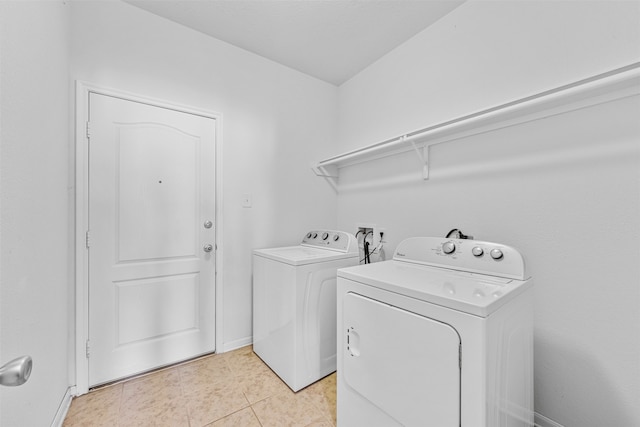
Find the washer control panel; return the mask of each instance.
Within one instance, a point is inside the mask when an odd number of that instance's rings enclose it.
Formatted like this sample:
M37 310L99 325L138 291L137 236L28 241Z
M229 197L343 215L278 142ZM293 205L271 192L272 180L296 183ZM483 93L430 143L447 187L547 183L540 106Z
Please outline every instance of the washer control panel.
M415 237L404 240L397 246L393 260L434 266L475 273L479 273L508 278L523 280L527 278L523 257L518 250L512 247L497 243L464 239L451 239L432 237Z
M353 235L347 232L331 230L315 230L307 233L300 244L307 246L320 247L347 253L358 252L357 241Z

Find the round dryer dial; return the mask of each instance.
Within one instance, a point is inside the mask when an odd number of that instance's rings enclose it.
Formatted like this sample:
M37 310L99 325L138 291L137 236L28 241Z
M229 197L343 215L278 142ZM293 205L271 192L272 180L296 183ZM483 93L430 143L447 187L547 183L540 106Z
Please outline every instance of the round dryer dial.
M484 252L484 251L481 247L477 246L472 248L472 253L475 257L479 257L483 256Z
M502 259L504 255L503 256L503 252L499 249L492 249L490 252L491 257L496 260Z
M442 246L443 252L446 254L450 254L454 252L456 248L455 243L451 242L444 242Z

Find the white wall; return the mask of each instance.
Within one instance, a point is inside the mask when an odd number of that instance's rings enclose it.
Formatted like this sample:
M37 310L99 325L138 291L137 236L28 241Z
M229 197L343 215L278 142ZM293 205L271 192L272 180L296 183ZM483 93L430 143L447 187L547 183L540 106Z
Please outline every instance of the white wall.
M120 2L78 2L72 4L71 77L88 82L221 113L223 126L221 138L223 149L223 225L224 341L226 349L251 342L252 280L251 252L254 248L297 243L308 229L315 227L334 227L336 218L336 198L334 193L308 169L311 161L334 150L335 142L337 88L265 59ZM242 208L242 197L247 192L253 196L253 208Z
M501 242L522 249L536 283L535 378L535 405L539 422L550 420L565 426L597 427L607 425L625 427L640 425L640 271L638 266L640 229L640 100L636 97L432 147L430 181L421 181L419 160L409 153L343 169L338 204L338 229L352 229L357 222L370 222L386 229L388 257L400 240L410 236L443 235L455 226L478 239ZM640 2L481 2L471 1L458 8L339 88L339 149L336 154L614 69L640 60Z
M24 354L31 355L34 363L31 377L26 384L16 388L0 387L0 426L46 426L51 424L69 385L68 368L67 327L69 320L68 292L72 285L71 267L68 249L69 197L68 179L69 117L68 81L69 7L61 1L35 2L13 2L1 1L0 6L0 179L1 193L0 284L1 364Z

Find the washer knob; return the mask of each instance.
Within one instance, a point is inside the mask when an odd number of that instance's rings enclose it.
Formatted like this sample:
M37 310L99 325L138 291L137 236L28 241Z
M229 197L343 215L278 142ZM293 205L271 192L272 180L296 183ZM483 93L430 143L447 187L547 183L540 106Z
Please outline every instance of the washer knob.
M454 252L456 248L455 243L451 242L445 242L442 246L443 252L446 254L450 254Z
M480 247L477 246L472 248L472 253L475 257L479 257L483 256L484 252L484 250Z
M312 237L312 233L310 231L306 236L307 239L310 239Z
M327 240L329 235L327 232L324 232L322 235L322 240Z
M336 243L340 238L340 235L336 234L333 238L333 239Z
M502 259L503 257L503 252L499 249L492 249L490 252L491 257L496 260Z

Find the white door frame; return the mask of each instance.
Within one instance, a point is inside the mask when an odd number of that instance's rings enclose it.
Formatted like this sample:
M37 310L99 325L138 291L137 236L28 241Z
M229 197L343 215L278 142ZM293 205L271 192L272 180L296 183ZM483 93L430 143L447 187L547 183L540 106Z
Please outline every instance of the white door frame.
M88 272L88 252L86 248L86 232L88 228L88 165L87 125L89 114L89 94L94 93L110 96L214 119L216 128L215 153L216 151L215 218L216 236L215 271L215 348L217 352L222 350L223 325L222 282L222 176L222 115L217 113L100 86L82 81L76 81L76 96L75 169L75 340L75 362L76 386L75 395L88 393L89 383L89 368L86 345L89 335L88 324L89 317Z

